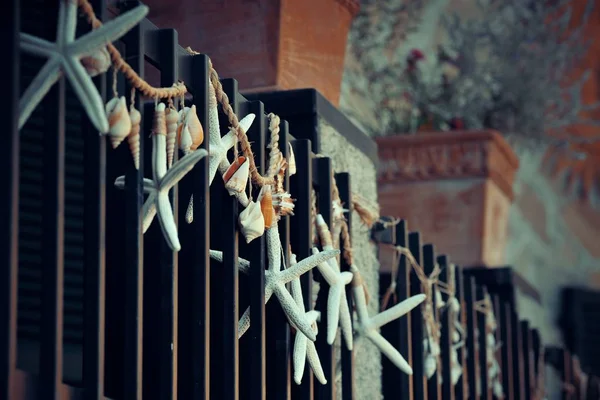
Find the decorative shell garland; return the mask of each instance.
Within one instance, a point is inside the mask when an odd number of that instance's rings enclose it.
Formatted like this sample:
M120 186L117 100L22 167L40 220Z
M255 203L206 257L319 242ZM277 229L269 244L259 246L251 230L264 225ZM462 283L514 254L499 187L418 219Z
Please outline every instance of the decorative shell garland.
M246 188L248 182L249 172L249 162L244 156L240 156L232 163L223 176L223 180L225 184L225 187L231 195L235 195L243 192Z
M91 55L81 58L81 63L90 77L94 77L103 73L107 71L111 65L111 59L107 49L105 47L94 51Z
M123 140L129 135L132 125L129 113L127 107L125 97L121 96L122 97L114 97L106 104L105 109L109 124L109 130L108 134L110 138L113 149L118 147Z
M131 130L127 138L131 154L133 158L133 162L136 169L139 170L140 158L140 132L141 114L138 110L131 106L129 113L130 118L131 122Z
M166 123L167 137L166 141L167 155L167 167L170 168L173 163L177 133L178 121L179 117L176 109L172 105L166 111Z
M191 107L185 107L179 111L179 116L177 132L179 148L186 154L197 149L204 140L204 131L196 112L196 106L192 105Z
M239 218L240 229L247 243L249 243L253 240L263 235L265 231L265 220L261 211L261 204L251 201L245 209L240 213Z

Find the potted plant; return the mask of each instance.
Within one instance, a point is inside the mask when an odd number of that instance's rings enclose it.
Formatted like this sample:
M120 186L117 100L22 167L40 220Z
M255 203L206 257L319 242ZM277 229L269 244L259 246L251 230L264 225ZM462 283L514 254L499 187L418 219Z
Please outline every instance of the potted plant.
M349 72L350 92L373 103L367 106L344 109L377 138L380 159L379 198L382 213L408 219L412 229L422 231L427 241L438 243L441 251L451 254L456 262L466 266L502 266L508 225L508 211L513 198L512 187L519 160L510 146L542 146L566 150L575 148L581 139L567 129L574 125L596 122L584 119L582 112L598 107L582 105L581 96L589 71L573 77L586 50L581 28L570 29L571 6L567 0L545 2L508 0L478 2L481 11L466 17L459 10L447 14L442 21L446 39L431 52L420 49L401 50L400 40L396 49L375 48L367 44L368 17L362 14L357 17L352 46L356 69ZM592 1L588 0L582 26L590 13ZM365 74L366 80L351 79L356 72ZM581 157L581 153L570 151L569 156ZM364 109L370 109L371 118L365 117ZM418 6L405 12L423 11Z

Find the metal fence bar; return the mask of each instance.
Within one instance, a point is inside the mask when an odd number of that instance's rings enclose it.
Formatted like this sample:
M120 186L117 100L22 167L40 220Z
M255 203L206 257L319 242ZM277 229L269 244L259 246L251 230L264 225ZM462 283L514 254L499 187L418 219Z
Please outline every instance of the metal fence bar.
M513 385L515 392L514 398L517 400L525 400L524 376L523 372L524 370L522 348L521 325L517 314L514 308L514 305L511 305L511 328L513 363Z
M425 334L422 315L424 304L419 307L415 307L410 313L411 319L411 343L412 349L413 389L414 399L428 399L428 387L424 369L424 348L423 341ZM409 249L418 264L421 265L423 260L423 249L421 245L421 240L420 233L416 232L410 232L408 239ZM420 280L415 272L411 270L410 277L410 296L422 293L422 288Z
M209 399L210 391L210 286L209 241L210 203L208 179L208 157L203 157L189 173L185 184L180 185L179 205L181 210L186 210L191 194L194 196L193 222L189 224L185 221L185 213L179 213L180 221L178 225L182 247L179 256L179 342L181 350L178 359L178 388L181 399ZM210 128L208 124L208 58L204 55L185 56L180 63L180 76L187 84L193 95L192 103L196 106L196 111L204 130L205 137L201 147L209 151L208 133Z
M464 342L463 345L458 348L458 361L462 368L462 372L455 387L455 396L457 400L468 400L468 390L467 386L468 382L468 378L466 374L466 346ZM464 275L461 267L456 266L454 267L456 295L458 301L461 306L459 320L462 327L466 327L466 310L464 292ZM460 338L461 342L465 340L464 333Z
M479 373L478 373L480 384L480 388L481 398L484 399L491 400L492 398L491 388L488 376L488 363L487 350L486 314L478 311L476 313L476 327L478 334L477 338L478 346L477 355L478 353ZM487 293L487 289L481 285L476 285L476 298L478 301L484 299Z
M0 327L0 398L10 399L12 395L13 380L16 367L17 327L18 256L18 249L19 181L19 163L20 145L18 123L18 102L14 100L19 97L20 65L19 35L20 27L20 1L12 0L5 3L6 8L0 19L4 28L5 40L5 53L10 61L6 78L5 94L0 101L6 113L4 129L4 143L0 150L0 158L1 168L5 190L0 198L0 225L2 229L0 233L0 264L5 266L1 269L0 278L2 285L0 289L0 320L4 322Z
M520 321L521 329L522 346L523 368L523 374L524 380L522 385L524 389L525 400L531 400L532 376L531 353L531 339L529 325L529 321Z
M294 211L295 216L290 220L290 238L293 251L300 261L312 255L311 249L313 245L312 230L311 208L313 174L312 167L311 145L310 140L293 140L291 144L295 157L297 173L290 178L290 193L292 198L296 199ZM312 400L314 395L314 387L312 371L307 363L304 370L301 385L292 384L291 396L295 400ZM300 276L305 309L308 311L312 309L312 270Z
M85 257L84 276L84 313L83 384L87 399L104 400L105 339L105 288L106 280L105 271L106 185L106 139L98 135L96 128L87 120L83 128L85 157L84 162L85 181L84 186L84 253ZM106 98L106 76L103 74L93 79L103 98ZM106 13L103 0L94 0L92 4L100 19L104 21Z
M455 400L454 387L452 383L452 361L451 357L452 351L452 334L454 330L453 321L454 323L454 316L450 305L447 302L446 305L440 314L441 328L440 348L441 352L442 386L441 398L445 400ZM453 267L448 261L448 257L444 255L437 256L437 262L441 270L440 276L440 280L449 286L453 285L455 271Z
M514 400L515 398L514 374L513 370L514 366L513 347L511 308L510 303L501 301L499 324L500 330L500 337L502 344L501 350L502 368L502 382L505 392L505 396L506 400Z
M466 370L463 365L463 373L467 373L469 398L473 399L477 398L477 382L479 374L479 365L477 357L476 346L475 333L477 317L474 307L474 303L476 299L476 287L475 278L470 275L465 275L464 280L464 293L465 301L466 323L466 345L467 357Z
M316 169L317 189L317 208L328 227L332 228L332 197L331 193L332 185L332 170L331 159L327 158L316 158L314 161L314 168ZM336 389L335 378L336 374L335 359L336 361L334 345L328 345L325 333L317 336L316 346L327 382L324 386L320 384L315 388L315 398L319 400L331 400L336 398ZM329 288L318 272L316 274L319 279L320 285L316 307L321 313L320 327L326 327L328 323L327 316L327 300L329 292Z
M122 375L123 399L142 400L142 386L143 320L143 283L144 279L143 268L143 246L144 240L141 225L140 211L144 200L143 191L144 151L146 134L145 111L140 101L140 95L136 94L135 98L138 109L142 115L140 130L140 164L138 170L130 163L126 172L124 235L125 244L123 257L124 277L124 333L123 337L124 343ZM144 78L144 57L145 49L144 32L140 25L136 25L124 36L123 41L127 48L125 59L140 76ZM128 9L136 6L136 4L127 4ZM126 87L128 92L131 88L128 82Z
M346 346L345 342L341 343L341 362L342 384L342 400L354 400L356 397L355 380L354 365L354 357L353 350L349 350ZM335 177L340 196L341 203L349 210L353 209L352 208L350 173L337 173ZM346 286L346 293L349 310L353 310L353 300L351 290L351 285ZM342 271L350 271L350 266L342 255L340 259L341 261L340 267ZM350 210L345 217L347 221L349 233L351 233L352 223L352 214ZM343 252L343 242L340 238L340 248Z
M503 322L500 317L501 313L501 303L500 298L498 294L494 293L495 294L491 294L494 316L496 323L495 339L497 346L499 343L502 348L506 345L502 342L501 333L501 326ZM498 349L494 354L495 359L498 364L498 369L499 379L502 383L504 379L503 374L503 365L502 358L501 349ZM503 386L504 399L507 397L506 392L507 388ZM492 386L492 390L494 389L493 382L489 382ZM493 398L496 398L495 394Z
M229 195L226 190L221 190L223 209L221 216L223 223L221 227L223 258L222 270L223 274L223 303L224 311L222 317L223 353L222 370L223 376L222 387L223 393L222 400L237 400L239 396L239 362L238 320L239 316L238 305L238 229L237 225L238 217L238 202L236 198ZM239 94L237 81L233 79L226 79L222 81L223 87L230 100L234 112L239 116Z
M538 329L531 329L531 334L533 358L532 362L533 366L533 376L532 387L536 394L537 394L540 389L540 377L543 372L544 371L540 371L540 366L544 364L540 362L541 356L543 356L543 347ZM533 398L537 398L536 397L532 395Z
M441 365L441 357L436 357L436 370L432 377L427 380L428 389L427 392L429 397L427 398L432 400L441 399L440 373ZM423 267L425 274L429 276L434 270L436 263L435 248L433 244L427 244L423 246ZM439 321L439 315L436 302L437 294L436 295L437 290L436 285L432 285L431 292L434 318L436 322Z
M250 313L251 324L248 332L249 340L245 343L249 354L248 364L249 370L249 398L253 400L264 400L266 396L266 355L265 351L266 339L266 318L264 290L266 261L265 254L265 235L253 240L247 247L251 267L250 274L250 287L249 294L251 315ZM248 103L248 112L254 113L256 117L251 127L247 133L251 143L258 171L262 176L266 171L266 138L267 124L262 102L255 101ZM278 305L274 300L271 305ZM258 193L253 193L255 199ZM244 245L240 243L240 248Z

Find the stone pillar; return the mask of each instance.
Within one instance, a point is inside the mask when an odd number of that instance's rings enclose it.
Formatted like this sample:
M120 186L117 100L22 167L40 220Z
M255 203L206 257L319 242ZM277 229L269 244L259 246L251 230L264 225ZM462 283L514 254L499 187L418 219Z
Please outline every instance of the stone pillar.
M438 251L449 255L452 261L464 267L503 265L508 231L508 216L513 197L512 184L519 164L517 156L499 133L492 131L467 131L463 132L446 132L384 137L377 139L380 162L378 174L378 188L381 214L407 219L410 231L421 231L425 242L435 244Z

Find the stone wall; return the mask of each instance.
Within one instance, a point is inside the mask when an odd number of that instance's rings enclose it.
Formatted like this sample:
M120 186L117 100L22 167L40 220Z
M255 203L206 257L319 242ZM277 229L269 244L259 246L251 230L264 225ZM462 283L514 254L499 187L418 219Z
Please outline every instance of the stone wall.
M332 166L335 172L348 172L351 177L351 187L353 192L360 193L368 202L377 203L376 166L361 150L354 147L338 132L322 118L319 118L319 129L321 140L321 153L332 159ZM356 399L380 400L381 396L381 358L379 350L367 340L358 339L354 345L355 363L355 377ZM355 264L360 270L368 290L372 294L379 294L379 263L376 257L376 248L369 240L369 230L365 225L361 224L359 215L353 211L352 216L353 224L351 234L354 259ZM368 306L369 312L373 314L379 311L378 296L372 295ZM340 352L337 350L338 363L336 379L338 398L341 398L341 373L339 359ZM339 349L341 342L339 334L335 345Z

